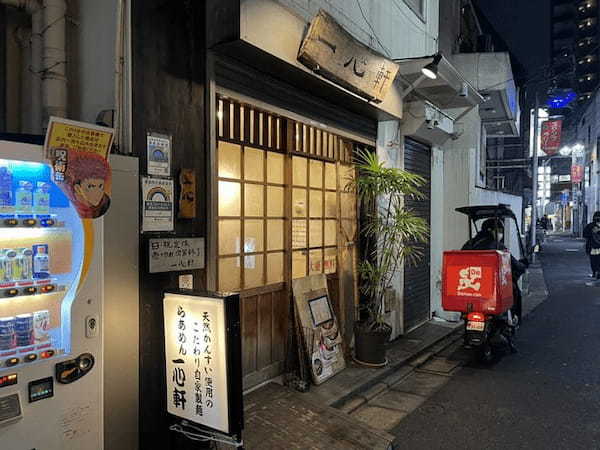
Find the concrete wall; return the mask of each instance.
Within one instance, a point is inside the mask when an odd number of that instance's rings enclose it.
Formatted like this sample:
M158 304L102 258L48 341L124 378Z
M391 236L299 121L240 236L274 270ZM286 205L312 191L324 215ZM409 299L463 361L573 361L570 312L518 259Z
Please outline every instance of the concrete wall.
M439 20L439 0L425 0L425 21L419 17L401 0L390 1L372 0L360 0L363 16L357 2L345 0L278 0L281 4L293 10L307 22L322 8L334 16L339 23L359 40L380 52L394 58L407 58L434 54L437 50L437 44Z
M440 2L439 21L439 50L443 53L445 57L451 61L454 53L458 53L458 38L460 34L461 14L461 0L444 0Z
M99 112L103 110L115 108L115 51L117 4L117 0L79 0L75 2L69 2L71 9L70 13L76 19L77 23L68 22L68 43L69 51L68 55L69 85L69 118L94 123Z
M585 202L588 208L587 222L591 221L594 212L600 210L600 177L598 173L600 170L600 162L598 159L598 138L600 135L600 125L598 121L600 120L600 97L597 93L589 104L576 126L575 141L568 144L582 143L586 149L586 171L588 166L591 166L591 176L589 179L589 186L585 186Z
M114 109L116 13L117 9L117 0L73 0L68 3L66 30L68 97L67 116L72 119L94 123L97 115L101 110ZM28 15L13 8L7 8L6 31L2 44L6 46L7 66L6 104L7 116L5 131L15 133L31 133L36 130L29 116L32 101L39 101L28 96L28 85L31 75L28 71L30 64L29 38L31 31L31 21Z

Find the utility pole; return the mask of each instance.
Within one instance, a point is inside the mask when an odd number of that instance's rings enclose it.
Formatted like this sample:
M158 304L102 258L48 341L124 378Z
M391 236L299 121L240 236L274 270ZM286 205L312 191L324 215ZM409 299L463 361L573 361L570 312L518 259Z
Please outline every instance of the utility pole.
M536 89L535 98L534 123L533 141L532 145L533 149L532 157L533 165L532 175L533 179L532 194L532 204L531 225L530 229L531 235L531 246L534 251L536 246L537 216L538 178L538 133L539 111L539 97ZM535 262L535 251L532 254L532 262Z

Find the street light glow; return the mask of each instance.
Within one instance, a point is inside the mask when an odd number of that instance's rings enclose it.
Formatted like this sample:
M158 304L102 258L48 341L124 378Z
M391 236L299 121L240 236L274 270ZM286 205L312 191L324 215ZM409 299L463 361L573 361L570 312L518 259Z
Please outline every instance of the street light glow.
M564 147L560 148L559 153L564 156L568 156L570 155L572 151L571 147L567 146L562 146Z

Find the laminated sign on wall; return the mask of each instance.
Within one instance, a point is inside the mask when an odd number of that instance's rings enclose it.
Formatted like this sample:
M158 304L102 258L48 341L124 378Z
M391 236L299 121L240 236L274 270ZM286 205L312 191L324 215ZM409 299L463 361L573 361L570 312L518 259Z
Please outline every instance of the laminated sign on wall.
M170 176L171 168L171 137L167 135L149 132L147 134L147 171L148 175L161 176L166 177Z
M142 184L143 212L143 219L142 228L144 232L153 231L174 231L174 221L173 217L174 213L173 192L174 191L173 180L167 179L142 177Z

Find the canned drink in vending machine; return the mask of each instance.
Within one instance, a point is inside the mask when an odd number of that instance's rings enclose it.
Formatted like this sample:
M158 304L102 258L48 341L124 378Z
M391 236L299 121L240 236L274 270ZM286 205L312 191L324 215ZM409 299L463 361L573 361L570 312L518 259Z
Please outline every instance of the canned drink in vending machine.
M33 337L34 325L33 314L29 313L27 314L17 315L15 318L15 326L16 344L18 347L32 345L33 343Z
M34 329L34 339L36 344L44 343L49 341L50 318L50 314L48 310L38 311L33 313Z
M6 273L10 274L5 281L9 282L20 279L20 275L21 271L20 266L17 259L17 251L10 249L5 249L6 267Z
M15 330L14 326L15 318L13 317L6 317L4 318L0 318L0 351L9 350L15 347Z
M33 251L29 248L20 248L18 251L18 258L21 269L20 278L22 280L29 280L33 278Z

